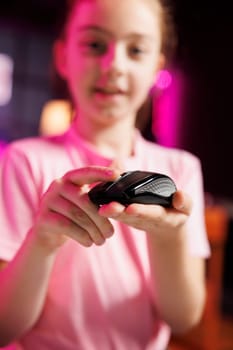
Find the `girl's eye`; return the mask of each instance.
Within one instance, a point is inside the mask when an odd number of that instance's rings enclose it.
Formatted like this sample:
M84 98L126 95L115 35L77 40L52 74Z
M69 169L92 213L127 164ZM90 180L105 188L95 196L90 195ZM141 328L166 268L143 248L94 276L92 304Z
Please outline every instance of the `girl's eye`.
M98 41L90 41L86 43L86 46L90 52L91 52L98 55L101 54L103 54L106 50L106 44L102 42Z
M138 58L144 54L145 50L144 51L141 47L137 46L133 46L131 47L130 47L129 51L131 56L137 58Z

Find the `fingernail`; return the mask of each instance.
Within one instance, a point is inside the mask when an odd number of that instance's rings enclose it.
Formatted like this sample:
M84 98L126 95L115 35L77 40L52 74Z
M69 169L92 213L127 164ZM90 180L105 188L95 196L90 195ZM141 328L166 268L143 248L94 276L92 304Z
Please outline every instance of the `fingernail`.
M108 231L110 232L106 233L105 237L106 235L106 239L107 238L113 237L112 236L114 232L112 231Z

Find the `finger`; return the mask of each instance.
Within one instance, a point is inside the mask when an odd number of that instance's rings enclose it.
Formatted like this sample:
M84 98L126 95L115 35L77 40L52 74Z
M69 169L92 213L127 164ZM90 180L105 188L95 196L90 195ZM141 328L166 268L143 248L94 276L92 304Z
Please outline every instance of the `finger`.
M190 215L192 208L192 201L190 196L185 193L181 191L177 191L173 196L172 203L173 207L177 210L187 215Z
M108 238L112 236L114 232L114 229L112 224L109 218L103 217L99 215L98 210L99 209L96 205L91 202L89 197L88 194L83 194L83 195L80 202L79 203L80 208L84 211L95 224L98 229L101 233L104 238ZM90 234L92 237L92 232Z
M100 215L107 217L111 217L111 218L122 222L126 224L134 227L138 229L150 231L155 229L156 226L165 225L166 221L166 217L167 217L165 208L157 205L132 204L126 207L125 207L119 203L115 202L111 202L110 204L103 205L99 210Z
M87 214L87 213L70 201L66 199L59 195L54 202L50 206L50 210L57 213L61 215L70 221L69 226L71 225L73 230L75 228L73 224L77 225L76 226L76 235L78 235L84 231L88 233L92 240L96 245L100 245L105 242L105 238L102 234L98 227L95 223Z
M92 224L94 224L104 238L108 238L112 236L114 230L112 225L110 221L106 218L100 216L98 212L98 207L91 202L88 195L88 188L83 186L81 187L68 182L61 187L60 191L60 195L65 198L70 202L73 203L74 209L70 214L72 215L71 218L79 220L78 216L77 218L78 212L78 208L82 210L86 215ZM84 229L88 229L84 221ZM95 231L91 231L90 234L95 234ZM73 213L76 209L77 213ZM73 218L74 214L76 216Z
M118 202L110 202L112 203L105 204L100 207L98 211L98 212L101 216L102 217L107 217L116 218L123 214L125 210L125 206L121 204Z
M73 170L69 172L62 177L63 181L69 181L77 185L92 184L90 183L101 181L112 181L119 177L120 175L119 171L115 169L105 167L89 166L90 167L86 167Z
M115 217L116 218L120 216L123 217L123 215L127 216L130 215L136 217L143 217L147 216L148 217L150 216L154 218L155 216L158 217L165 214L165 208L162 207L158 205L147 205L135 203L130 205L126 207L123 205L117 202L111 202L111 203L103 205L100 207L99 212L101 215L108 217L107 216L114 218Z
M65 240L65 236L73 239L82 245L88 247L92 245L93 241L90 236L88 232L81 227L76 227L78 226L66 217L56 212L51 211L47 211L43 216L43 222L38 222L36 226L40 233L40 235L47 237L49 235L50 244L59 245Z
M111 218L122 222L126 224L131 225L137 228L144 226L143 221L145 224L145 220L141 220L146 218L144 216L143 218L143 213L140 209L132 210L131 209L131 208L140 206L138 203L136 206L133 204L129 205L131 206L126 207L121 204L117 202L110 202L112 203L101 206L99 210L99 214L102 216Z

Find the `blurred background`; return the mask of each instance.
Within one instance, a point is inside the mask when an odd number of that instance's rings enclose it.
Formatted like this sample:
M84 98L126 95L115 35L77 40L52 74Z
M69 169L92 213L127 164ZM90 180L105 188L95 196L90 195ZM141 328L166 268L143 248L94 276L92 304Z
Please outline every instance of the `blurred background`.
M174 146L191 151L201 159L203 168L205 190L208 203L222 203L227 209L230 219L225 257L224 282L225 312L233 314L233 278L231 270L232 233L233 199L233 163L232 159L233 145L233 114L232 110L233 98L233 49L232 40L233 28L232 13L230 9L231 2L204 0L174 0L173 4L178 42L173 64L158 83L152 93L149 109L149 123L145 128L145 133L151 134L157 142L170 146ZM65 98L65 90L54 72L52 61L52 43L56 35L60 16L64 10L65 0L12 0L0 2L0 144L24 137L38 135L42 113L47 102L52 100Z
M173 4L178 36L178 41L173 70L171 75L177 85L176 76L179 80L178 84L182 87L178 97L179 111L179 132L176 125L167 120L166 133L178 134L169 144L190 150L202 159L206 191L217 197L233 199L233 167L231 159L231 152L233 148L232 84L233 74L233 49L232 45L233 23L230 8L230 2L221 2L206 0L174 0ZM12 1L1 1L0 9L0 67L6 68L1 57L7 55L11 59L10 68L13 80L7 96L0 97L0 138L6 141L37 134L42 109L45 103L53 98L61 98L63 93L58 81L55 82L52 64L51 46L57 31L58 19L64 10L65 0L40 0L28 1L10 0ZM4 73L0 71L1 81L4 81Z

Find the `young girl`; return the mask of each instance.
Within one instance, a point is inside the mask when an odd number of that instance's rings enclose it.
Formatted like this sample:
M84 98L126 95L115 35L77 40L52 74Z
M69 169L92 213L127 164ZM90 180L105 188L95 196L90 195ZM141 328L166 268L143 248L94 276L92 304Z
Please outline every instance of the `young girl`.
M163 45L165 29L165 11L159 0L80 0L74 2L66 24L63 38L55 44L56 66L62 76L67 80L76 112L76 116L70 130L62 136L47 138L30 138L16 141L8 146L1 160L0 239L0 255L2 262L0 276L0 345L11 348L30 350L60 349L69 350L128 350L151 349L164 350L168 344L170 331L183 332L198 322L202 312L205 298L204 259L209 253L204 224L202 178L198 159L185 151L167 149L143 139L134 126L137 111L144 101L154 81L157 71L164 65ZM88 192L95 182L115 180L121 172L129 170L146 170L168 174L175 182L178 190L173 197L173 209L167 209L158 205L131 204L127 208L116 202L97 207L89 200Z

